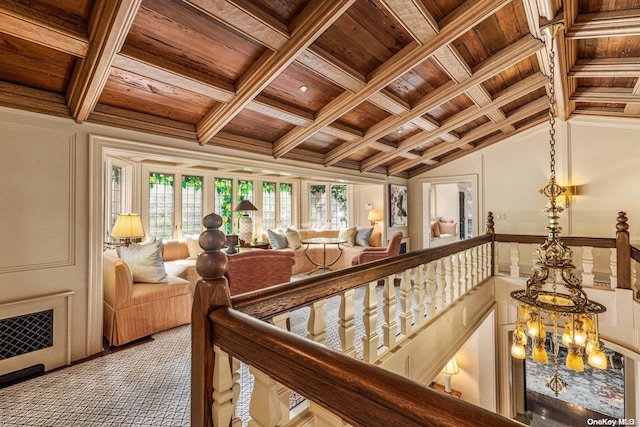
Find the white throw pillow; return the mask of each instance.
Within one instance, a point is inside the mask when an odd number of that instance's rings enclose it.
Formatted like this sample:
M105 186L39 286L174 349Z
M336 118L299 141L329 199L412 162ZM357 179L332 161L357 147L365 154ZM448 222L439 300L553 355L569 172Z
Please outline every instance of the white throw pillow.
M199 244L199 235L183 235L188 248L189 254L189 259L197 259L199 253L203 251Z
M301 238L300 233L296 230L290 227L285 231L285 235L288 243L288 246L292 248L293 249L297 249L301 247Z
M344 242L344 246L354 246L355 242L355 236L357 231L357 227L353 227L349 228L340 230L338 236L339 239L347 240L345 244Z
M127 263L130 268L133 275L134 282L153 283L166 283L168 280L162 256L162 239L144 244L132 243L127 247L123 245L120 249L120 258Z
M271 245L272 249L283 249L288 247L288 242L284 230L280 229L267 229L267 233L270 245Z

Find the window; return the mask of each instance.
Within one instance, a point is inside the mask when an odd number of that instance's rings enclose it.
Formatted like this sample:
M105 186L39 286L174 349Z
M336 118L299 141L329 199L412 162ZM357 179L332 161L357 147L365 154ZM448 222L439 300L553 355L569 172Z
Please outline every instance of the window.
M263 229L272 229L276 227L276 182L262 182L262 213Z
M169 239L173 237L174 221L174 175L154 172L151 171L149 183L150 188L149 207L149 236L159 239Z
M310 187L310 227L316 229L322 229L326 228L335 229L346 228L348 221L348 189L347 185L333 184L312 184Z
M190 176L182 175L181 222L182 234L198 234L202 232L203 204L203 195L202 191L203 181L203 177L199 176Z
M226 234L232 234L232 205L231 207L232 199L232 179L222 178L215 178L215 194L214 199L215 213L221 216L223 220L223 225L220 229Z
M292 225L293 219L293 191L292 184L285 183L281 183L279 188L280 216L280 225L283 227L288 227Z
M292 199L293 193L293 185L289 183L263 182L262 187L262 221L263 229L269 229L278 226L286 228L292 225L293 221L293 203Z
M108 229L111 230L116 220L119 213L122 213L122 189L121 185L122 175L122 167L116 166L112 166L111 171L111 180L110 203L110 220L109 224Z

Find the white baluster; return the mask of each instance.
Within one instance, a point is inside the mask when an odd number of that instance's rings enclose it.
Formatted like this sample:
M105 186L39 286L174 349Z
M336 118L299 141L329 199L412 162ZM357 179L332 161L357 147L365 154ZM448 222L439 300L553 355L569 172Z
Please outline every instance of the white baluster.
M252 419L248 423L248 427L273 427L278 426L282 419L282 414L280 408L280 403L277 393L276 382L267 375L257 369L250 367L250 373L253 374L255 380L249 407L249 413ZM228 424L217 424L213 424L222 426Z
M436 292L435 265L435 261L427 263L426 292L427 292L426 299L426 303L427 315L430 320L435 314L436 310L436 300L435 296Z
M583 285L593 286L594 282L593 265L594 267L593 251L593 247L587 246L582 247L582 268L583 270L582 275L582 279Z
M229 355L217 346L214 346L214 360L213 383L213 395L212 416L214 425L229 425L231 421L234 409L233 400L233 377Z
M493 245L493 269L494 267L493 274L496 276L500 275L499 274L499 248L500 244L498 242L494 242Z
M467 281L466 274L466 255L464 251L455 255L458 259L459 271L459 277L458 281L459 281L458 287L460 296L465 295L467 288L466 279Z
M386 278L383 293L383 312L385 320L382 325L384 346L391 350L395 346L397 325L395 320L396 306L395 275L392 275Z
M610 278L611 288L614 289L617 287L617 250L614 248L611 249L610 266L612 274L611 273Z
M491 244L487 243L483 245L483 279L485 279L489 278L490 274L490 266Z
M275 326L286 330L287 328L288 330L287 325L289 322L289 318L290 316L288 312L274 316L271 320L271 323Z
M471 250L467 249L465 252L466 281L465 284L466 286L465 293L472 289L474 285L473 282L473 273L472 275L473 267L473 263Z
M413 310L414 312L414 322L417 328L426 322L425 315L425 300L426 278L425 265L420 265L415 268L415 285L414 296L415 302Z
M290 398L292 394L291 390L280 383L276 383L276 387L279 403L280 401L280 409L283 417L279 425L285 425L290 419ZM270 322L282 329L287 330L290 316L288 312L273 317ZM237 398L235 398L235 391L234 393L234 402L237 402ZM234 427L235 427L235 418L234 420ZM241 423L240 419L237 420Z
M400 322L400 332L403 337L405 337L409 335L411 331L412 315L410 307L412 296L412 283L411 276L412 270L408 269L400 274L400 298L401 312L399 316Z
M321 300L313 303L310 307L310 313L307 326L307 332L308 330L307 338L322 344L326 344L326 321L324 309L325 300Z
M441 258L435 261L436 265L436 284L437 288L436 293L436 312L442 312L445 306L445 292L444 288L446 284L444 278L444 270L443 261Z
M445 297L447 306L452 304L454 300L453 283L453 274L451 262L451 256L446 256L443 260L445 275L444 273L445 285Z
M478 250L478 246L471 248L472 262L472 279L473 287L477 286L479 283L479 271Z
M519 244L516 242L510 242L510 259L511 263L510 268L510 276L517 278L520 276L519 257Z
M341 296L341 300L339 310L339 333L341 344L342 352L350 356L355 356L356 352L354 345L355 324L354 311L354 304L353 300L354 290L351 289L344 292Z
M453 273L453 297L454 301L458 300L461 296L460 268L460 264L459 253L456 253L451 257Z
M631 289L635 289L637 291L636 283L637 277L637 272L636 267L637 269L637 264L635 260L631 258L630 263L630 283Z
M362 338L363 344L363 357L366 362L374 362L377 358L378 333L376 329L378 313L377 312L377 296L376 292L377 280L366 285L364 298L363 301L363 315L364 333Z

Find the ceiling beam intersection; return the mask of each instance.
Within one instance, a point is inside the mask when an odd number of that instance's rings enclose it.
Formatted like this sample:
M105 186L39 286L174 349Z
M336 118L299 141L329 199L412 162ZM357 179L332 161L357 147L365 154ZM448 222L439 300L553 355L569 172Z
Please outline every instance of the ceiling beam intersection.
M91 43L87 56L78 61L72 75L66 95L67 103L72 116L76 122L81 123L86 120L95 107L109 76L112 62L124 43L126 37L135 17L142 0L127 0L115 1L101 0L96 3L89 26L89 31Z
M202 118L197 126L198 138L201 145L205 144L226 125L250 102L267 86L317 38L353 4L356 0L339 0L331 2L326 2L319 0L313 0L300 14L292 24L291 38L277 51L267 51L241 78L237 85L235 97L229 102L215 108Z

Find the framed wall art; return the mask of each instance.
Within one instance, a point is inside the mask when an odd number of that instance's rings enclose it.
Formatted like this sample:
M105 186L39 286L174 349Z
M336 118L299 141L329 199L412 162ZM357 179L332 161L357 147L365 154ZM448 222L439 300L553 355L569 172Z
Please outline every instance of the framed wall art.
M390 184L389 187L389 227L407 226L408 222L407 205L407 187L402 185Z

